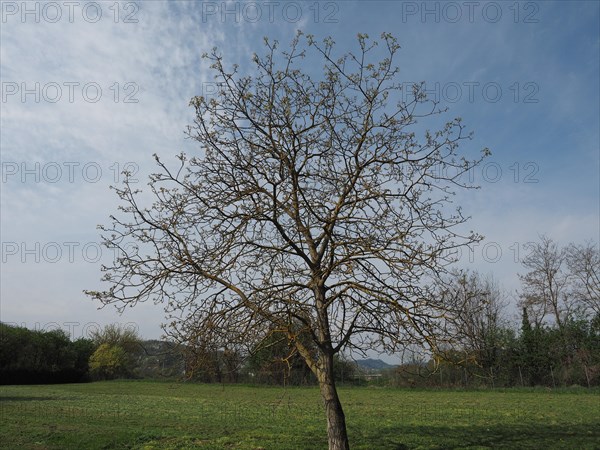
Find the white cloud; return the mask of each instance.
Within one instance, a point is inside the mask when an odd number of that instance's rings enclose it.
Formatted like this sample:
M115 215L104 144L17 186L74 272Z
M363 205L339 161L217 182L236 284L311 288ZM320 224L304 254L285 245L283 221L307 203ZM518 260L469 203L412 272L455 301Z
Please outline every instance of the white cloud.
M599 41L597 35L598 6L592 2L571 8L559 3L541 3L538 24L514 23L507 5L501 22L494 24L482 20L422 23L419 15L402 22L402 2L336 2L337 10L324 8L325 3L297 2L303 13L299 21L285 20L282 9L275 9L272 22L265 8L261 20L251 21L240 12L222 18L221 11L209 15L206 8L223 2L139 2L138 23L123 23L125 2L120 4L120 21L115 24L111 2L103 4L103 19L95 23L83 20L78 10L72 22L24 22L10 15L2 25L0 51L3 95L8 85L32 89L39 82L41 99L37 104L30 93L22 103L20 92L2 99L0 120L3 175L1 194L2 243L32 245L75 241L81 244L98 241L97 223L105 223L118 204L115 194L107 189L125 163L132 162L139 170L140 187L144 188L146 174L155 167L151 155L156 152L168 159L183 149L192 150L198 146L184 139L183 129L193 118L188 99L202 92L204 83L213 81L201 54L216 45L220 48L228 64L239 63L243 71L248 66L252 51L262 52L262 36L277 38L285 49L298 27L320 38L331 34L343 50L354 46L357 31L368 32L374 39L384 30L397 34L403 47L399 59L402 80L438 82L498 82L505 95L498 103L483 101L479 91L476 102L466 101L466 93L445 118L461 115L477 135L471 146L473 154L486 145L494 151L492 159L504 170L500 183L485 182L476 195L462 194L457 198L473 216L472 227L503 248L503 258L494 264L480 259L480 271L495 271L511 291L517 287L514 243L525 243L544 231L559 242L599 237L598 185L598 112ZM145 336L158 337L162 313L161 308L143 304L121 318L108 308L100 312L81 290L99 286L99 264L82 261L50 263L21 263L21 255L3 253L1 297L2 320L31 323L76 321L83 322L138 321ZM511 87L515 83L536 82L540 87L538 104L513 102ZM538 163L539 184L511 183L513 164ZM82 86L95 82L103 91L96 103L83 99ZM94 183L85 180L84 164L100 166L103 175ZM57 183L47 181L52 175L50 163L65 169ZM53 97L53 82L62 88L62 98L53 104L43 97ZM17 172L9 176L5 170L8 162L17 164ZM66 164L73 164L75 181L69 182ZM75 83L73 103L68 100L68 83ZM22 164L33 170L22 183ZM310 61L304 61L303 69L319 68ZM228 2L228 8L243 8L243 3ZM138 103L124 103L127 94ZM327 24L326 17L338 21Z

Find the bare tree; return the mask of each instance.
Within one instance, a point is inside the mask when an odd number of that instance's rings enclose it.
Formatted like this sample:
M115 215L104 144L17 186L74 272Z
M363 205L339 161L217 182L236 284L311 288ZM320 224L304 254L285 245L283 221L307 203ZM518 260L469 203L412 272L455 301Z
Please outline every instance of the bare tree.
M562 332L564 323L570 316L574 306L572 300L568 298L569 275L566 262L567 252L551 239L542 234L539 242L529 242L527 246L528 254L524 259L522 263L525 268L529 270L525 275L519 275L523 288L521 295L521 305L527 308L529 315L539 327L548 314L552 315L557 326Z
M127 181L116 191L124 203L122 218L111 216L112 225L104 228L105 245L121 252L113 267L103 267L108 290L87 292L103 303L124 307L149 299L164 303L176 329L207 330L220 341L249 343L273 329L281 331L317 377L325 406L330 450L349 448L344 415L334 380L334 355L345 348L394 350L417 343L435 350L451 317L457 314L457 307L434 295L434 281L451 262L451 249L478 241L480 237L462 226L468 218L451 202L456 188L470 188L463 176L490 152L486 150L472 161L458 155L458 144L468 137L459 118L441 125L439 132L422 131L423 139L418 139L414 127L420 119L438 116L443 110L425 97L422 85L403 95L393 60L400 46L389 33L377 41L358 35L359 52L333 56L334 41L328 38L321 43L299 32L287 50L279 52L277 43L265 39L266 57L253 56L255 75L242 76L237 65L227 69L216 48L208 55L220 87L215 98L195 97L190 101L196 112L195 124L188 129L189 136L199 142L202 150L192 159L180 154L178 167L172 170L156 156L159 172L151 176L149 186L156 201L149 207L142 206L139 193ZM313 58L307 67L307 54L324 62L322 72L315 70ZM303 345L307 336L314 345Z
M567 251L567 263L572 279L572 287L571 294L577 302L583 314L600 315L600 252L597 244L589 242L583 245L570 244Z
M460 272L455 274L446 287L445 295L454 295L461 299L455 303L463 305L461 313L456 321L457 329L456 335L461 338L461 345L467 354L473 358L473 362L484 369L490 377L494 378L494 370L496 365L501 344L501 333L505 326L505 309L508 305L508 301L502 291L498 283L491 275L483 276L477 272Z

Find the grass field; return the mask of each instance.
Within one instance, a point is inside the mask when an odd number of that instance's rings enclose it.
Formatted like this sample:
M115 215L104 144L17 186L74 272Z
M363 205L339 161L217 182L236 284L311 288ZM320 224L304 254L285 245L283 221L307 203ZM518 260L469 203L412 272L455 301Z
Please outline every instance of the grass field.
M136 381L118 381L84 384L24 386L0 386L0 447L14 449L93 449L124 448L133 449L323 449L327 447L324 415L317 388L279 388ZM517 449L600 449L600 392L531 390L483 391L432 391L362 387L340 389L340 396L345 407L351 444L354 449L473 449L494 448Z

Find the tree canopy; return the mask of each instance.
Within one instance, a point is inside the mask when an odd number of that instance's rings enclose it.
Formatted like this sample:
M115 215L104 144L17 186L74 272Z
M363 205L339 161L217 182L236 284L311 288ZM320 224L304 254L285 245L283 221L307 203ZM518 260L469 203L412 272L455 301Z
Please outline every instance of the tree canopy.
M275 329L282 333L318 378L327 411L330 448L348 448L343 411L335 389L332 357L343 349L376 349L392 351L418 344L433 350L453 339L451 322L462 306L448 297L436 295L437 281L452 262L452 250L478 241L481 237L463 227L468 218L451 202L457 189L470 188L463 175L490 153L486 148L472 160L459 153L460 142L471 137L458 117L431 131L421 124L445 111L426 97L422 85L415 85L409 95L403 93L395 58L400 47L394 36L384 33L378 41L359 33L357 51L335 56L331 37L319 42L312 36L298 33L287 50L279 50L278 43L265 39L266 55L253 57L253 73L244 76L237 65L228 67L216 48L207 55L219 87L216 97L194 97L191 102L197 116L187 135L200 144L195 156L179 155L179 165L173 168L155 155L159 169L148 182L155 202L144 206L140 191L127 181L115 189L123 202L120 212L104 230L105 245L121 252L113 266L103 268L108 290L88 292L103 303L123 307L147 300L163 303L172 320L172 335L202 334L222 346L246 345L265 337L265 330ZM323 62L321 73L303 68L309 58ZM313 345L303 345L307 336Z

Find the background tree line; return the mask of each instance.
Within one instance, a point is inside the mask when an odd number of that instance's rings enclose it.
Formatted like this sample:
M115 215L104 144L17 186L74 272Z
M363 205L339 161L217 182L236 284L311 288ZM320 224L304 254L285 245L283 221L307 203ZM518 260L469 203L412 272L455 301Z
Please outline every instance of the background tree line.
M429 360L416 360L387 374L387 381L397 385L446 386L527 386L540 385L553 387L570 385L595 386L600 385L600 257L597 245L591 242L582 245L572 244L563 247L546 236L541 236L538 242L528 242L522 264L526 272L520 276L521 288L517 295L520 317L511 320L508 316L509 299L492 277L484 277L476 272L457 272L440 291L446 298L462 297L465 307L457 325L455 345Z
M520 276L521 288L518 294L519 316L509 318L509 297L491 276L483 276L477 272L458 271L441 283L437 290L443 301L460 301L465 307L454 331L455 341L437 354L410 358L402 365L382 371L380 376L369 381L388 385L429 387L440 386L480 387L543 386L553 387L575 385L600 386L600 260L598 247L594 244L560 246L545 235L537 242L528 244L526 257L521 261L527 272ZM203 331L191 339L187 333L178 341L142 341L135 329L112 325L92 332L89 337L73 340L62 330L45 331L28 329L0 323L0 384L77 382L118 378L170 378L212 383L245 383L291 385L317 384L317 380L300 355L288 343L285 336L275 328L264 330L262 338L250 348L231 348L207 338ZM357 384L363 383L368 373L353 361L337 355L334 362L336 381Z
M142 341L135 330L115 324L107 325L104 329L93 331L88 338L71 339L64 330L32 330L0 322L0 384L41 384L82 382L121 378L180 379L211 383L231 383L242 382L262 384L287 385L316 384L316 378L297 354L291 354L286 342L274 333L247 355L227 349L210 348L205 345L178 345L172 342L152 340ZM351 362L336 357L336 372L340 379L352 379L355 368Z
M65 331L58 329L49 331L41 330L32 330L0 322L0 384L36 384L81 382L95 380L129 377L134 376L138 358L141 348L141 341L135 330L117 325L108 325L104 329L93 331L88 338L80 338L72 341Z
M68 335L62 330L42 331L28 329L0 323L0 384L33 384L79 382L87 380L89 376L89 359L94 351L94 343L88 339L70 340Z

